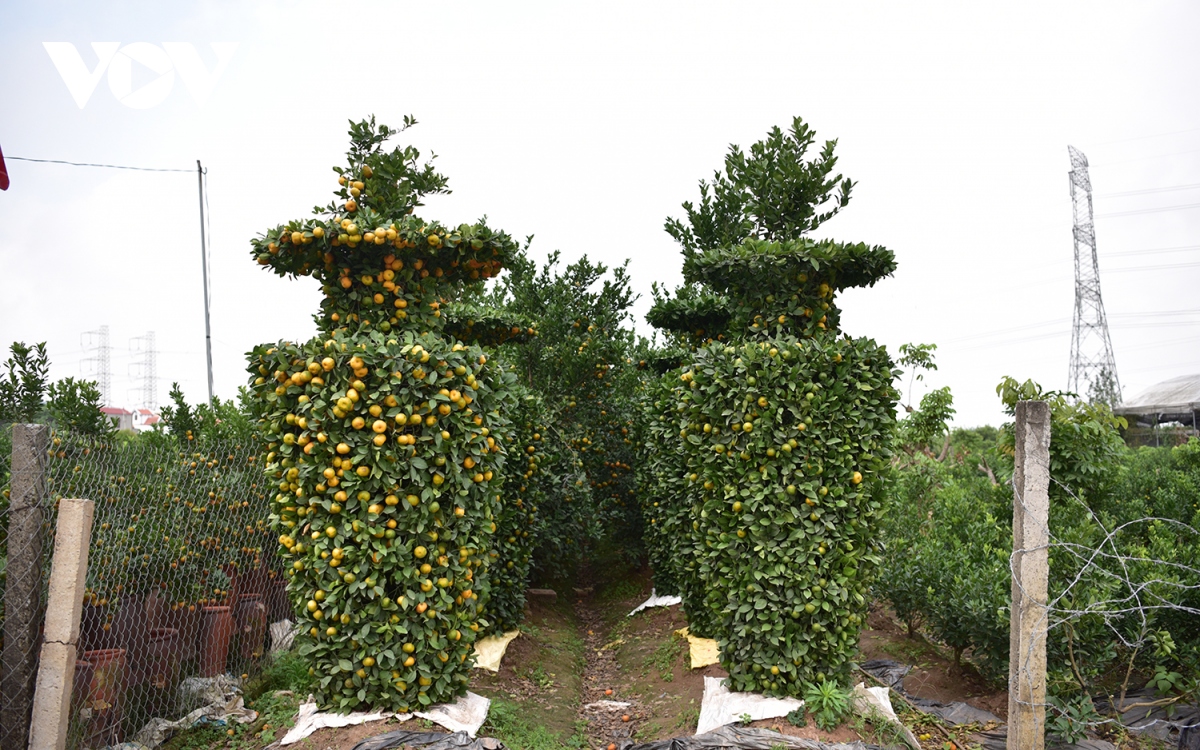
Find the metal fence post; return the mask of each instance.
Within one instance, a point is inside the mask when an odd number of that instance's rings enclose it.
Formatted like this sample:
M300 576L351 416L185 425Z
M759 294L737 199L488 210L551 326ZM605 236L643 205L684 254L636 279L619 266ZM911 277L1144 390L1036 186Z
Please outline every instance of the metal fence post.
M94 506L89 499L62 499L59 503L58 516L42 646L32 713L28 750L65 750L69 723L82 609L86 580Z
M42 608L43 525L46 519L46 468L49 429L44 425L14 424L12 429L11 494L8 514L6 583L4 595L4 645L0 661L0 750L26 750L35 682Z
M1012 583L1009 695L1007 750L1043 750L1045 745L1046 717L1046 637L1049 624L1047 603L1048 575L1048 543L1050 412L1048 404L1042 401L1021 401L1016 406L1013 522Z

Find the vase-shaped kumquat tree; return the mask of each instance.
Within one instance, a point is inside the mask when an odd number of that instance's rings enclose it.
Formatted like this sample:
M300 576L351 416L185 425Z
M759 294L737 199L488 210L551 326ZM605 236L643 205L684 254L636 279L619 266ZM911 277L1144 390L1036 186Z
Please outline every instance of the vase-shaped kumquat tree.
M316 318L321 333L308 343L260 346L249 355L269 478L277 486L273 516L290 576L289 591L303 627L298 652L310 660L323 705L342 710L366 705L403 711L451 699L465 691L475 640L490 627L485 614L490 562L496 557L506 455L512 450L510 375L478 347L445 334L446 312L465 289L497 274L517 248L509 236L480 223L448 226L412 215L424 195L447 192L445 179L411 147L386 151L382 143L396 131L370 120L352 125L348 167L338 168L338 199L306 218L275 227L251 243L256 261L283 276L313 276L321 282L324 298Z
M702 183L700 205L685 204L688 221L668 221L668 230L684 247L684 280L725 301L688 307L661 300L652 316L679 333L702 339L660 390L658 424L669 423L674 444L663 448L681 452L686 495L669 499L679 518L681 589L688 594L687 570L702 583L704 605L699 621L713 628L733 689L797 696L809 683L846 679L865 615L870 574L878 564L872 534L879 506L880 472L887 462L896 397L891 360L878 343L841 334L834 294L842 288L871 285L895 270L894 255L885 248L808 239L805 235L846 205L853 183L831 174L836 162L830 140L815 159L803 158L815 135L799 118L786 133L776 128L746 153L734 147L712 183ZM709 330L718 317L728 320L726 331ZM693 590L689 620L701 609Z

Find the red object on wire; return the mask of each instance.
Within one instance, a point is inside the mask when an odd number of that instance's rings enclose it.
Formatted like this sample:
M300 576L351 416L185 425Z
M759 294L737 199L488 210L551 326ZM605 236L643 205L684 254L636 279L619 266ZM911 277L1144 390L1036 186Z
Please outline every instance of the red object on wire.
M10 182L3 156L2 150L0 150L0 190L7 190L10 184Z

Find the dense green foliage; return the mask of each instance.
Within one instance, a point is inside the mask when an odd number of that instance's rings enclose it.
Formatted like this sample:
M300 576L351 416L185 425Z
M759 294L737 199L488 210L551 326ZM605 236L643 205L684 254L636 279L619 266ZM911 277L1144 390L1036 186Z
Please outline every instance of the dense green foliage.
M836 163L831 140L816 158L804 159L815 136L798 118L787 134L776 128L746 153L734 147L710 184L702 183L699 207L686 203L687 222L669 220L667 230L682 244L685 285L672 298L658 293L649 320L664 326L681 352L679 369L667 372L647 402L649 431L661 443L647 448L664 471L644 471L645 515L680 540L667 572L678 584L693 633L716 636L733 689L799 696L811 682L847 679L867 606L867 588L878 559L873 553L873 527L891 447L896 395L890 356L873 341L841 336L834 294L842 288L871 285L895 270L894 255L882 247L803 238L847 204L852 182L831 174Z
M325 297L316 320L323 333L309 343L260 346L251 353L250 368L268 476L278 487L273 515L291 578L288 590L305 626L297 647L312 663L321 704L345 710L361 705L402 710L449 700L464 692L476 637L490 625L484 616L491 563L523 560L525 545L504 552L498 523L521 497L503 492L507 458L517 447L511 421L516 403L515 375L475 344L463 344L442 332L451 316L461 332L473 314L444 315L465 292L498 272L519 250L508 236L479 223L451 228L412 215L424 195L447 192L445 180L411 146L386 151L381 146L394 132L371 121L352 125L348 168L338 168L338 201L315 210L315 217L278 226L252 242L254 258L280 275L312 275L321 281ZM515 602L509 597L499 612L510 619Z
M1100 693L1117 696L1161 674L1169 698L1194 689L1200 669L1200 631L1194 611L1200 607L1200 472L1200 440L1173 448L1128 450L1122 445L1116 420L1106 405L1082 402L1063 394L1043 392L1035 383L1005 380L998 390L1010 407L1019 398L1045 398L1051 405L1051 502L1050 595L1055 615L1048 643L1049 687L1064 712L1085 696ZM878 593L912 629L921 626L961 657L965 652L984 675L1001 684L1008 672L1012 491L1006 480L1012 475L1012 425L1000 430L954 430L942 460L915 449L896 466L884 527L884 570L877 583Z
M498 354L512 365L521 383L539 395L544 406L550 473L557 481L544 483L545 498L539 505L544 521L533 564L539 576L559 577L575 568L586 550L601 542L616 545L628 561L641 559L643 519L635 495L634 464L636 460L635 431L641 374L633 358L636 344L630 325L630 310L634 299L625 265L611 269L583 258L562 267L557 251L539 268L529 259L517 256L485 301L515 318L533 321L538 336L508 343Z

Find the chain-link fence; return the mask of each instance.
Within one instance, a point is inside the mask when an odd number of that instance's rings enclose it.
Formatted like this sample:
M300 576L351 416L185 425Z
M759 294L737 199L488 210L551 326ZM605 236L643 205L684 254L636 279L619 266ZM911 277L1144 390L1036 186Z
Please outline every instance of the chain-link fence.
M4 750L26 750L34 683L36 677L50 556L53 548L54 512L45 492L46 445L48 430L40 425L0 425L0 618L2 637L0 657L0 747Z
M96 748L132 739L153 719L175 720L198 707L214 678L227 674L239 677L256 672L268 646L269 624L292 614L274 552L277 545L269 528L267 483L252 439L180 441L160 433L100 440L56 433L50 440L46 473L50 502L70 496L94 500L95 510L72 704L71 748Z

